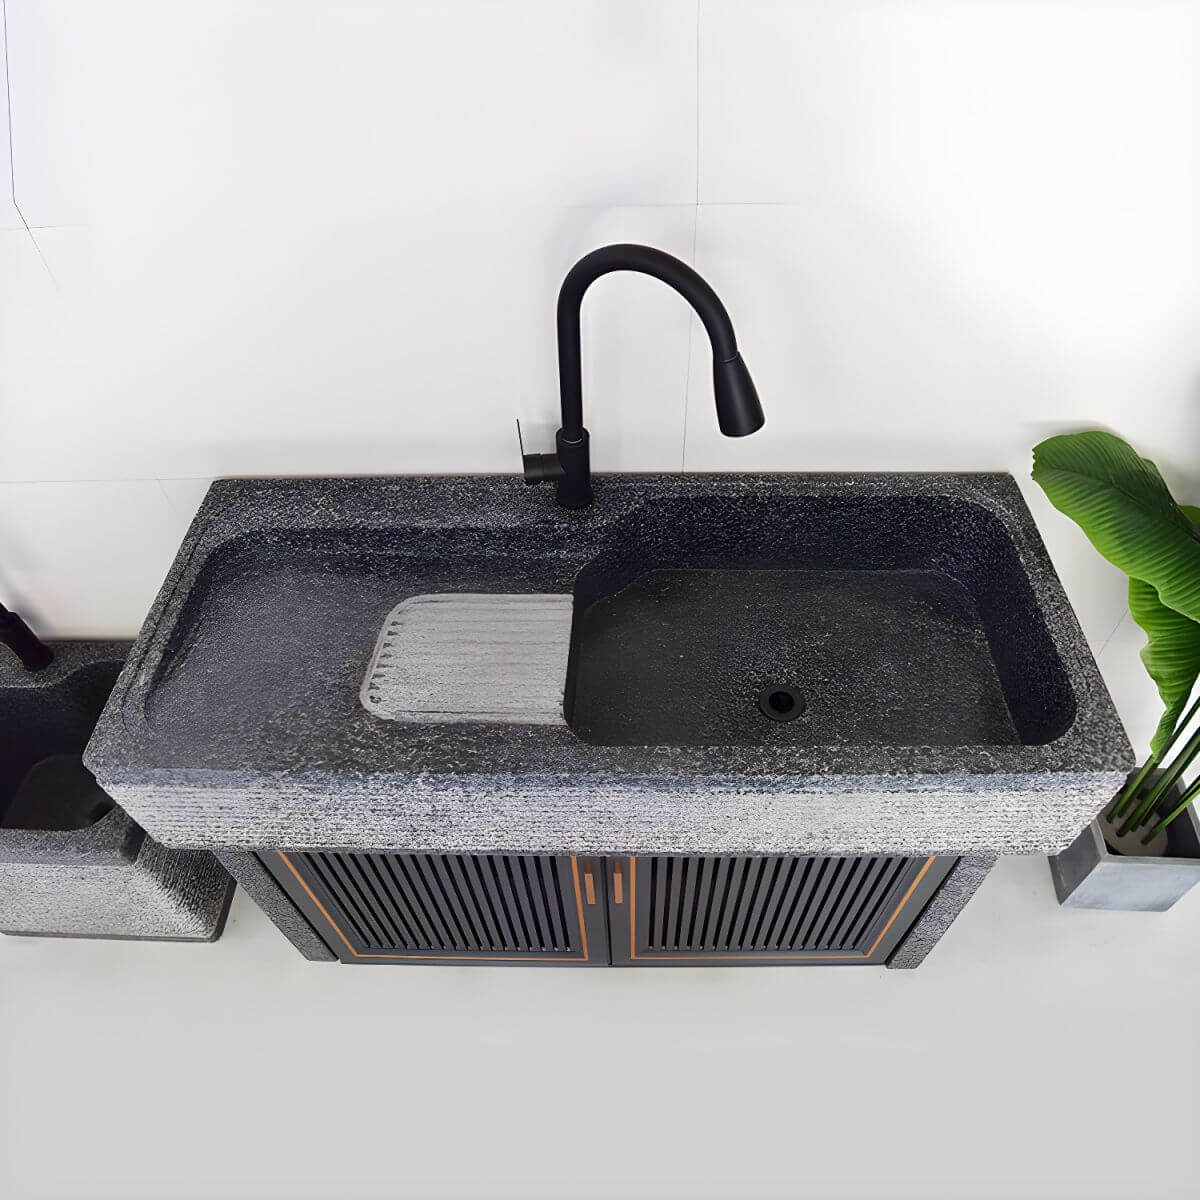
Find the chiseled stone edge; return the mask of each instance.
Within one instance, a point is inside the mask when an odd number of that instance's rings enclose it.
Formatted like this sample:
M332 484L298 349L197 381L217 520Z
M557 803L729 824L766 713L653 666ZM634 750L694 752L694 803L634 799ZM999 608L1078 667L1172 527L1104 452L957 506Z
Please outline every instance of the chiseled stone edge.
M811 781L810 790L791 792L765 782L751 792L727 784L663 792L624 778L571 779L480 777L421 781L370 774L343 774L335 780L307 775L286 779L249 773L162 773L151 783L138 773L107 780L112 795L135 811L153 813L155 836L166 845L197 846L211 835L208 813L219 808L223 848L247 850L273 846L474 853L695 854L1016 854L1058 852L1092 818L1124 776L1112 773L1049 777L1036 781L993 778L993 787L965 787L960 776L909 791L904 781L862 780L862 790L851 798Z

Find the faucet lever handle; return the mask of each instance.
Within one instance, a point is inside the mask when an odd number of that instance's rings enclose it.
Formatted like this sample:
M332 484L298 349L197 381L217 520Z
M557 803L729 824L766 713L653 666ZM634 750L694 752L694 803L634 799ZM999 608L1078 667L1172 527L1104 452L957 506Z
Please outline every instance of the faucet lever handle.
M525 454L519 418L516 423L524 477L527 485L534 485L547 481L556 481L562 478L565 473L557 453Z
M523 455L523 468L526 485L534 485L547 481L556 481L562 479L566 473L557 455L552 453Z

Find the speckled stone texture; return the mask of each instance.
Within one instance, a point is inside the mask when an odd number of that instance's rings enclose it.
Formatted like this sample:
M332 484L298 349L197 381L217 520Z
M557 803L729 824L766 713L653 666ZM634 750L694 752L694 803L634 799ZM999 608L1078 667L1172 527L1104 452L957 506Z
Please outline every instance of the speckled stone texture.
M996 861L995 856L964 856L958 860L922 912L889 958L886 966L891 969L914 969L922 963L984 881Z
M1020 493L1006 474L779 475L597 476L595 505L570 513L516 477L405 477L384 479L223 481L212 486L143 629L89 749L88 762L109 792L165 844L187 846L603 853L945 853L974 856L1057 851L1095 814L1132 765L1129 746ZM920 743L886 744L863 725L840 737L835 718L782 725L756 745L596 745L566 726L426 725L379 721L360 707L358 689L384 617L407 596L437 592L575 592L577 609L618 592L648 569L766 567L937 572L963 592L970 636L983 639L1012 723L988 721L991 741L949 742L932 723ZM919 702L898 683L897 704Z
M233 882L208 851L167 849L150 838L117 806L94 823L82 829L55 830L0 828L0 931L15 934L167 940L212 940L220 934L232 893ZM5 652L0 652L0 733L5 758L0 766L0 807L8 803L16 784L32 764L50 755L81 753L128 650L128 642L52 642L56 660L43 672L28 673Z

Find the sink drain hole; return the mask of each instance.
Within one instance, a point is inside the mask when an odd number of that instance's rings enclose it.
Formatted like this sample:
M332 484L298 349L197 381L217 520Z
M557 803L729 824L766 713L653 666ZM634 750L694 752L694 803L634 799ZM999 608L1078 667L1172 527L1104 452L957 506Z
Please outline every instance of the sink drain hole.
M760 709L764 715L773 720L783 722L794 720L804 712L806 707L803 695L796 689L786 685L770 684L760 692L758 701Z

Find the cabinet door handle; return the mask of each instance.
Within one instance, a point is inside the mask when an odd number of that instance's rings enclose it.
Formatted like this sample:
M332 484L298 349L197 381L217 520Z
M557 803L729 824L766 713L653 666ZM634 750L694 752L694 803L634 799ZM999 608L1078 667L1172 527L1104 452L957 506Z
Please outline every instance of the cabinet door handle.
M596 904L596 892L594 874L591 866L585 866L584 873L584 882L586 901L589 906Z
M613 869L613 884L614 900L615 904L620 905L624 903L624 885L622 868L621 864L615 863Z

